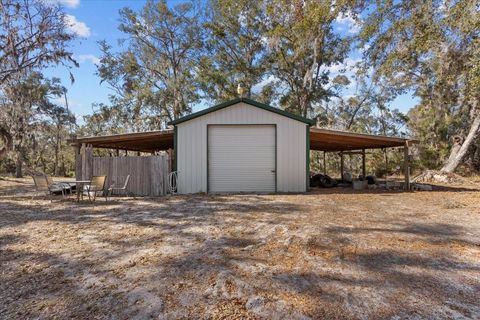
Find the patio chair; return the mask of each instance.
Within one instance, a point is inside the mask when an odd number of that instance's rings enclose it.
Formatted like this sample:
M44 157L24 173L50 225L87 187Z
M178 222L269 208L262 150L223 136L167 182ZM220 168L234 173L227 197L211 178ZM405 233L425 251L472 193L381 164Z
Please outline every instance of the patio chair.
M127 175L127 176L123 185L124 186L116 186L114 183L110 188L109 186L107 198L108 196L110 197L115 193L119 194L119 195L123 193L124 194L132 197L135 198L135 196L132 192L127 189L129 183L130 177L130 175Z
M63 197L64 193L64 188L57 184L50 184L48 181L47 177L44 175L32 175L32 177L34 181L35 187L35 191L36 191L32 196L32 201L34 196L39 194L40 193L44 193L46 197L47 197L54 194L58 192L61 192Z
M84 187L84 191L88 194L89 200L92 201L92 193L93 195L93 201L95 201L97 193L102 192L106 199L106 201L108 200L107 195L105 192L105 188L106 176L93 176L89 185L85 185Z
M44 175L46 179L48 185L50 189L53 194L57 193L61 191L63 198L67 193L71 193L71 186L65 183L55 183L51 177L47 175Z

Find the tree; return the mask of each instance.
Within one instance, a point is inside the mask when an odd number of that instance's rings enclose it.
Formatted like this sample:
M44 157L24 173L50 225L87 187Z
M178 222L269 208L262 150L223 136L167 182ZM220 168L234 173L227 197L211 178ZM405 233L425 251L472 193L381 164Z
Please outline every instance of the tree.
M67 125L74 125L76 121L74 115L69 110L62 106L56 105L47 100L46 103L40 107L44 114L48 117L45 121L48 126L46 131L51 134L53 142L54 157L53 160L53 173L55 176L64 175L66 174L65 165L63 158L62 149L67 149L65 137L68 135Z
M53 64L61 64L65 66L78 65L72 57L72 53L67 50L67 45L75 36L67 31L65 20L65 15L61 7L46 3L40 0L0 0L0 91L4 91L9 81L17 81L33 70ZM0 150L0 159L13 147L13 138L9 128L4 122L0 121L0 136L3 146Z
M156 120L152 124L154 128L159 129L165 126L167 122L175 119L190 111L191 105L198 101L197 80L198 51L201 47L202 29L199 24L197 11L192 3L182 3L170 8L165 1L154 2L150 0L139 13L125 7L120 12L121 22L119 28L128 38L121 42L126 46L124 51L117 53L112 52L111 47L104 42L100 43L103 54L98 70L98 75L116 91L112 102L117 107L125 107L137 115L142 116L141 121Z
M328 67L338 63L342 63L350 48L350 39L333 31L333 23L340 14L348 11L353 5L353 1L300 1L289 1L277 0L267 3L268 42L270 53L269 57L272 64L270 72L278 82L277 86L283 89L280 95L280 104L286 109L306 117L310 116L317 117L313 113L315 106L333 96L335 92L326 88L329 81L329 74Z
M66 66L65 62L70 62L77 65L76 61L72 57L72 53L66 50L66 44L74 38L74 34L67 32L65 19L65 15L60 6L48 5L43 1L33 0L0 0L0 85L16 74L26 69L31 69L41 67L47 65L60 63Z
M67 120L73 118L64 109L56 106L50 100L61 97L65 89L61 86L59 78L45 79L41 73L34 72L16 80L10 77L8 84L4 84L1 107L4 112L0 115L0 121L9 129L16 160L16 177L23 177L23 164L26 160L27 150L26 145L31 141L35 141L37 133L45 131L45 127L49 116L53 116L53 120L60 128ZM58 149L55 154L56 156L56 166L58 163ZM57 148L60 141L60 137L56 142Z
M237 1L227 0L211 0L207 9L208 15L207 20L204 25L206 29L206 54L202 56L200 73L202 88L208 98L218 102L227 100L237 97L237 84L243 84L247 97L254 98L268 102L268 95L266 91L254 93L252 89L262 81L268 69L268 62L266 61L265 24L266 19L263 2L251 0L241 0Z
M364 11L369 13L360 35L362 46L368 44L369 48L366 52L365 57L375 70L377 77L399 92L410 90L420 99L420 104L416 107L414 119L419 119L419 115L431 117L427 121L436 136L433 141L428 130L417 128L415 123L409 123L415 133L428 133L424 136L420 136L423 145L431 145L440 134L442 139L450 139L462 143L450 148L451 152L450 156L444 160L443 171L452 172L457 168L474 144L479 132L480 122L480 113L478 102L480 91L480 44L479 40L480 20L476 1L468 0L447 2L439 1L410 1L396 2L386 1L373 3Z
M85 124L80 129L79 134L84 135L115 134L127 132L131 119L132 115L125 112L125 109L116 105L94 104L94 110L93 114L84 116Z

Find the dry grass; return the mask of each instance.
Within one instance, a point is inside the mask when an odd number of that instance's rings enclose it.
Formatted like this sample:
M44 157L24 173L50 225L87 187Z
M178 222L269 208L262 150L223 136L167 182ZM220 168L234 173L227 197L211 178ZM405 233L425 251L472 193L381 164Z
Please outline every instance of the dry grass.
M0 181L0 317L4 319L25 318L166 318L209 318L220 319L271 318L275 319L338 318L380 319L391 318L480 318L480 193L476 190L456 188L412 193L372 191L360 193L339 189L316 191L299 195L178 196L154 199L117 199L106 204L103 199L95 204L58 200L51 202L40 198L30 199L31 183L27 180Z

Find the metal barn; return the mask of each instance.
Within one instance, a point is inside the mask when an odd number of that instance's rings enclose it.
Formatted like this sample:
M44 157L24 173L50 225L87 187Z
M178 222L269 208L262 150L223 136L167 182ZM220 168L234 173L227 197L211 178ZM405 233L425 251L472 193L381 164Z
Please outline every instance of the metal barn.
M168 169L177 173L177 194L187 194L204 192L213 193L247 192L256 193L293 192L304 192L308 190L310 170L310 150L323 151L340 155L340 169L343 174L343 154L362 154L363 172L365 176L365 165L366 149L404 148L404 159L405 189L409 190L409 145L416 141L409 139L356 133L313 127L314 121L281 110L246 98L238 98L189 115L171 122L173 129L145 132L74 138L70 140L76 147L77 158L81 159L80 155L85 148L105 148L113 151L113 156L119 157L132 155L132 150L135 156L165 152L169 162ZM150 185L155 180L149 176ZM165 172L161 174L164 178L169 173ZM94 165L92 172L98 172ZM88 175L82 170L82 175Z
M309 128L313 123L312 121L248 99L236 99L179 119L171 123L175 127L176 155L176 166L178 174L178 192L182 194L204 192L305 192L308 184L308 156Z

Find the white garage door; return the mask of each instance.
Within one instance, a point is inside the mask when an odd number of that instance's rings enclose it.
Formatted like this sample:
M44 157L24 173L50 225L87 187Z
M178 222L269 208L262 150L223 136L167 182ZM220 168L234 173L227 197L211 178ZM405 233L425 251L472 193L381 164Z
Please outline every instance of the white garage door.
M276 134L274 125L210 125L208 128L208 188L209 192L275 192L275 182L276 176L275 172Z

